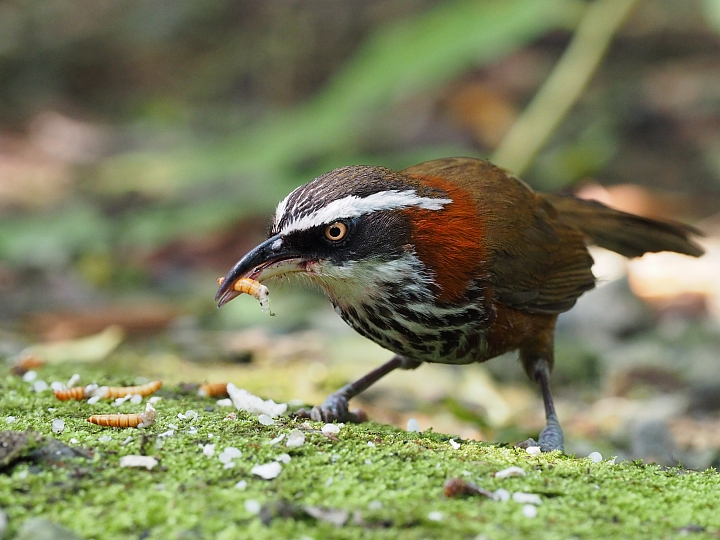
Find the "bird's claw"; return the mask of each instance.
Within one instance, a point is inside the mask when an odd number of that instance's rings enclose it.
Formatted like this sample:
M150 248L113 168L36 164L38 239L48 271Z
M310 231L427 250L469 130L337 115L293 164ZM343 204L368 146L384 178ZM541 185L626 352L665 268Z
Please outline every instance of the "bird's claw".
M331 394L321 406L314 406L311 410L301 409L296 412L296 416L303 418L307 418L315 421L330 422L344 422L361 423L367 420L367 415L360 409L349 410L347 398L340 394Z
M559 450L564 453L564 439L562 430L558 422L549 421L545 428L541 432L539 438L539 446L543 452L550 452L554 450Z

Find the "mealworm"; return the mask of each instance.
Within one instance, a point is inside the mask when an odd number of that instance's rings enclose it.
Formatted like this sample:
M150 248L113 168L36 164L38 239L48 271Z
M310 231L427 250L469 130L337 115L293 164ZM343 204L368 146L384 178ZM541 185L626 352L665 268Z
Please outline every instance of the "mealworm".
M272 316L274 316L269 307L269 291L267 287L259 282L259 281L248 278L239 278L233 285L233 289L242 294L249 294L258 300L264 313L268 313ZM218 278L218 284L222 285L224 278Z
M145 412L138 414L116 414L94 415L88 418L88 422L107 427L124 428L133 427L142 428L150 426L154 424L157 416L157 411L148 403Z
M45 361L39 357L32 355L28 355L30 356L25 356L19 360L13 365L12 370L13 373L20 376L24 375L28 371L42 367L45 365Z
M83 400L86 396L86 391L85 387L80 386L76 387L60 390L53 391L56 398L62 401L71 400Z
M214 383L206 383L200 386L197 393L199 397L218 397L222 396L226 397L228 395L227 390L227 382L216 382Z
M163 384L161 381L154 381L140 386L120 387L102 387L98 388L94 395L99 395L101 398L110 399L122 398L128 395L133 395L137 394L143 396L147 396L157 391Z

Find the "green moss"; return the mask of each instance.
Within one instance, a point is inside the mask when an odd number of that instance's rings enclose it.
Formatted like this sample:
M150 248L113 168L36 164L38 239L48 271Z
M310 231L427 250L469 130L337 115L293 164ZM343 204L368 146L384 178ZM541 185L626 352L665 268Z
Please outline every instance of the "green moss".
M49 391L37 394L21 379L8 375L2 378L0 426L4 429L31 430L95 452L93 458L54 463L19 462L0 473L0 507L7 511L13 533L27 517L42 516L69 528L84 538L192 539L197 538L393 538L472 538L483 533L489 538L549 538L672 537L689 524L706 529L692 536L700 539L720 532L720 515L716 510L720 476L714 470L695 472L634 462L596 463L555 453L532 458L522 449L464 441L456 451L449 443L450 436L430 432L410 433L374 423L343 426L336 439L322 435L319 424L283 417L271 426L260 425L256 417L241 412L228 420L229 408L218 407L214 401L181 394L177 388L162 388L158 422L151 428L115 430L89 424L85 419L92 414L141 411L145 406L125 403L119 409L108 403L58 402ZM489 490L503 489L540 494L542 501L536 519L523 517L522 504L475 498L445 498L442 484L451 477L463 477ZM305 505L348 510L351 518L343 528L311 518L301 511ZM245 507L251 499L269 508L284 502L299 510L290 517L276 517L267 524ZM284 452L292 457L275 480L264 480L249 473L252 466L273 461ZM119 468L120 456L145 453L160 460L154 470ZM306 433L305 445L295 448L268 444L272 438L298 428ZM225 469L217 456L228 445L242 450L233 468ZM522 467L528 475L497 480L494 472L515 465ZM54 367L42 373L43 378L65 380L73 372L68 367ZM52 434L51 423L56 417L66 420L62 434ZM179 419L177 415L191 409L199 412L196 421ZM201 446L215 443L215 457L204 456ZM431 511L443 514L440 521L431 520ZM247 480L245 490L235 487L239 480ZM7 415L17 419L5 425Z

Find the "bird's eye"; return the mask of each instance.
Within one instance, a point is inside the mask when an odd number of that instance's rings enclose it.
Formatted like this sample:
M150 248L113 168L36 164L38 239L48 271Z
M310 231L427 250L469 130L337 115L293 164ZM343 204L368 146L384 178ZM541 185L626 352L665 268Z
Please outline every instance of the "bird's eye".
M329 241L337 242L341 240L346 236L347 232L347 225L344 223L339 221L329 225L325 229L325 236Z

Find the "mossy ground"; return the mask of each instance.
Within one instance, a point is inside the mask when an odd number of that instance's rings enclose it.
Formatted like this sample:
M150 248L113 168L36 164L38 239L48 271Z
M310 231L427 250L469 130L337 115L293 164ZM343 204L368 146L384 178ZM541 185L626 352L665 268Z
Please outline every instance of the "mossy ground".
M214 539L386 538L391 539L449 538L584 538L669 538L688 533L697 538L714 537L720 532L718 505L720 477L715 470L697 472L632 462L597 463L555 453L533 457L518 448L462 440L457 450L448 442L452 436L430 432L412 433L373 423L343 426L336 438L323 435L317 422L304 427L301 421L283 416L270 426L261 425L255 416L239 412L234 420L226 418L231 409L217 406L214 399L199 399L170 386L161 389L157 424L144 430L100 428L85 421L92 413L139 412L145 406L126 403L119 410L108 403L58 402L49 391L35 394L30 385L16 376L3 374L0 405L2 429L30 430L94 452L93 458L54 463L21 461L0 472L0 507L8 514L11 534L30 516L43 516L68 528L83 538ZM512 501L498 502L482 498L446 498L442 492L445 480L459 476L490 490L537 493L543 499L536 518L524 517L521 504ZM257 501L267 515L283 501L300 508L305 505L348 510L351 517L343 527L299 514L264 521L245 507L247 501ZM254 465L273 461L284 452L291 456L276 479L265 480L249 473ZM145 453L160 460L154 470L119 468L120 456ZM299 428L306 433L305 445L295 448L268 444L271 439ZM217 454L230 445L243 451L233 468L224 468ZM73 367L51 367L40 373L44 380L67 380ZM514 465L524 468L527 476L495 479L494 472ZM65 420L64 432L53 435L50 422L58 417ZM134 383L132 379L104 380L98 370L91 374L102 383ZM177 418L189 408L200 414L194 421ZM203 455L201 445L216 444L214 457ZM241 480L248 482L244 490L235 486ZM158 437L172 428L172 436ZM8 415L17 419L6 424Z

